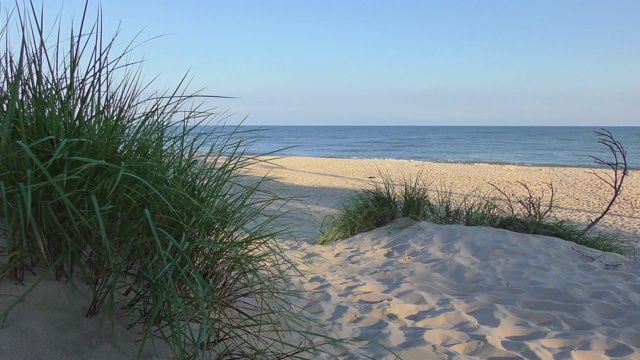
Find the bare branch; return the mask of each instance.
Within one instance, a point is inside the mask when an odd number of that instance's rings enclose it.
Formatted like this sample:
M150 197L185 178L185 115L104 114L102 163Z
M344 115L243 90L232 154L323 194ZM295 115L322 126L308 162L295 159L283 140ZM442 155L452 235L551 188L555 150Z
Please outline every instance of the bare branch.
M628 173L628 167L625 150L621 143L614 139L613 135L607 130L602 127L601 131L594 131L599 138L598 143L607 147L612 155L614 161L606 161L596 157L590 156L594 161L595 164L608 167L613 171L613 174L607 174L608 180L594 171L590 172L597 177L597 178L612 188L613 192L611 199L602 213L590 222L588 226L584 229L583 234L587 233L591 229L608 213L615 201L622 191L622 186L625 178Z
M524 196L520 196L514 193L508 194L506 190L501 189L492 183L488 183L501 194L504 202L510 212L502 211L509 216L523 216L524 218L534 220L540 222L547 218L553 210L553 207L556 191L552 183L544 183L550 188L550 194L548 202L544 202L546 193L543 189L538 197L533 192L529 186L523 182L519 181L516 183L524 188L526 195Z
M573 246L571 246L571 249L584 257L591 259L591 262L596 262L596 261L603 264L604 265L606 270L614 270L618 268L619 266L623 265L622 263L612 264L604 262L604 260L606 257L606 253L604 253L596 257L583 253Z
M505 191L494 184L490 183L487 183L491 186L502 195L503 198L505 203L509 209L510 213L507 213L507 214L511 216L515 216L516 212L512 202L512 196L509 196ZM502 212L506 213L506 212L499 207L499 208Z

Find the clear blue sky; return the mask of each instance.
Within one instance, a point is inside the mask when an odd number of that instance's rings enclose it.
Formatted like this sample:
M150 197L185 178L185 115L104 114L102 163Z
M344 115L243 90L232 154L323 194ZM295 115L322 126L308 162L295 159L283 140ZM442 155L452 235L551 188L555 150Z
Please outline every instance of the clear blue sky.
M125 43L141 30L140 40L168 34L138 47L132 56L146 59L143 69L146 79L161 75L155 86L162 88L174 84L188 71L192 90L204 88L206 94L235 96L239 99L214 101L210 104L236 113L231 122L247 117L246 124L273 125L285 124L432 125L640 125L640 0L464 1L355 1L308 0L274 1L104 0L102 4L106 31L111 32L121 24L120 40ZM68 22L71 12L80 15L83 1L66 0L62 19ZM46 1L46 14L59 13L62 1ZM99 2L92 1L92 10Z

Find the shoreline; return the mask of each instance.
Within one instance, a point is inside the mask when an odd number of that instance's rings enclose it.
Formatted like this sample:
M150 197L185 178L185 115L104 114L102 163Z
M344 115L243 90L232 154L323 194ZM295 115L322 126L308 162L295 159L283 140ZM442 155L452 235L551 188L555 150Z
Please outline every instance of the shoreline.
M245 157L264 158L272 158L276 159L283 158L297 158L320 159L351 160L378 161L395 161L400 162L444 164L457 164L480 165L513 166L531 167L552 168L566 168L592 170L605 170L609 168L602 166L599 167L586 164L573 165L549 163L550 164L522 163L501 162L479 161L440 160L401 159L399 158L369 158L347 157L334 157L330 156L322 157L299 155L285 155L279 156L275 155L263 156L259 154L245 154ZM628 171L640 171L640 166L628 166Z
M386 159L451 163L474 163L507 164L530 166L575 167L586 168L597 167L591 155L607 160L612 157L608 149L598 142L603 138L597 134L603 131L602 127L466 127L400 127L396 126L351 128L326 126L315 127L310 129L304 126L283 126L285 127L243 128L247 136L239 135L247 141L247 155L259 156L263 154L290 157L315 157L324 158L373 160ZM631 169L640 170L640 141L640 127L611 129L613 135L625 148Z

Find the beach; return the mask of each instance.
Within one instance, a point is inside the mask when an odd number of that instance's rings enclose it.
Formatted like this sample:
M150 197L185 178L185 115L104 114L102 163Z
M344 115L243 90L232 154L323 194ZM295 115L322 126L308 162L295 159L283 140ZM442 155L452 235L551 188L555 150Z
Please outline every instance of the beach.
M293 199L285 207L288 212L282 219L292 230L277 240L306 278L293 281L308 297L294 302L311 321L310 328L331 336L349 339L345 345L329 349L339 359L465 359L516 358L537 359L640 359L640 264L631 257L601 252L550 237L519 234L492 228L436 225L402 218L384 227L327 246L314 245L323 221L351 194L389 176L398 182L420 175L435 189L445 187L455 193L491 194L493 184L511 191L523 191L518 182L525 182L533 192L548 191L550 182L556 190L556 217L583 225L599 214L610 199L610 190L587 169L501 165L289 157L256 164L246 172L250 178L268 175L276 181L265 183L265 190ZM136 358L138 347L135 330L126 330L126 321L115 314L104 319L84 317L88 294L70 294L64 284L47 279L14 310L0 332L0 359L31 359ZM640 171L632 170L626 179L623 193L595 231L620 231L635 249L640 249ZM20 294L25 289L6 280L0 289L2 294ZM168 358L162 349L157 354L147 350L141 358ZM115 327L103 320L115 319ZM58 294L49 302L52 293Z
M626 257L585 248L556 238L527 235L489 228L438 225L402 219L382 228L327 246L312 245L322 221L351 193L389 176L399 181L421 175L436 188L444 186L456 193L491 193L491 184L521 192L518 182L524 182L534 191L548 190L546 183L553 183L557 218L583 224L599 214L609 200L608 190L588 169L478 164L451 164L385 160L324 159L290 157L257 166L254 174L267 173L278 181L271 190L302 200L291 204L290 220L299 227L283 243L307 278L299 286L309 293L311 300L299 304L311 317L337 337L352 338L349 349L334 351L341 358L407 359L508 358L544 359L640 359L640 264ZM625 181L625 190L596 231L621 231L637 250L640 219L639 173L633 170Z

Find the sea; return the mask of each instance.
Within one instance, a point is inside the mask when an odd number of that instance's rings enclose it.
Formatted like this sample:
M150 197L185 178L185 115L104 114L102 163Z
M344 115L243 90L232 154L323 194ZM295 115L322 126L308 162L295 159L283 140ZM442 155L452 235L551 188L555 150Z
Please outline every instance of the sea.
M248 145L246 153L251 155L270 154L281 156L294 156L363 159L390 159L452 163L482 163L544 166L595 167L593 156L606 161L614 161L610 148L598 142L607 138L597 135L604 130L599 127L576 127L480 126L260 126L240 126L235 131ZM624 148L629 169L640 169L640 126L634 127L605 127ZM201 131L206 132L208 127L203 127Z

